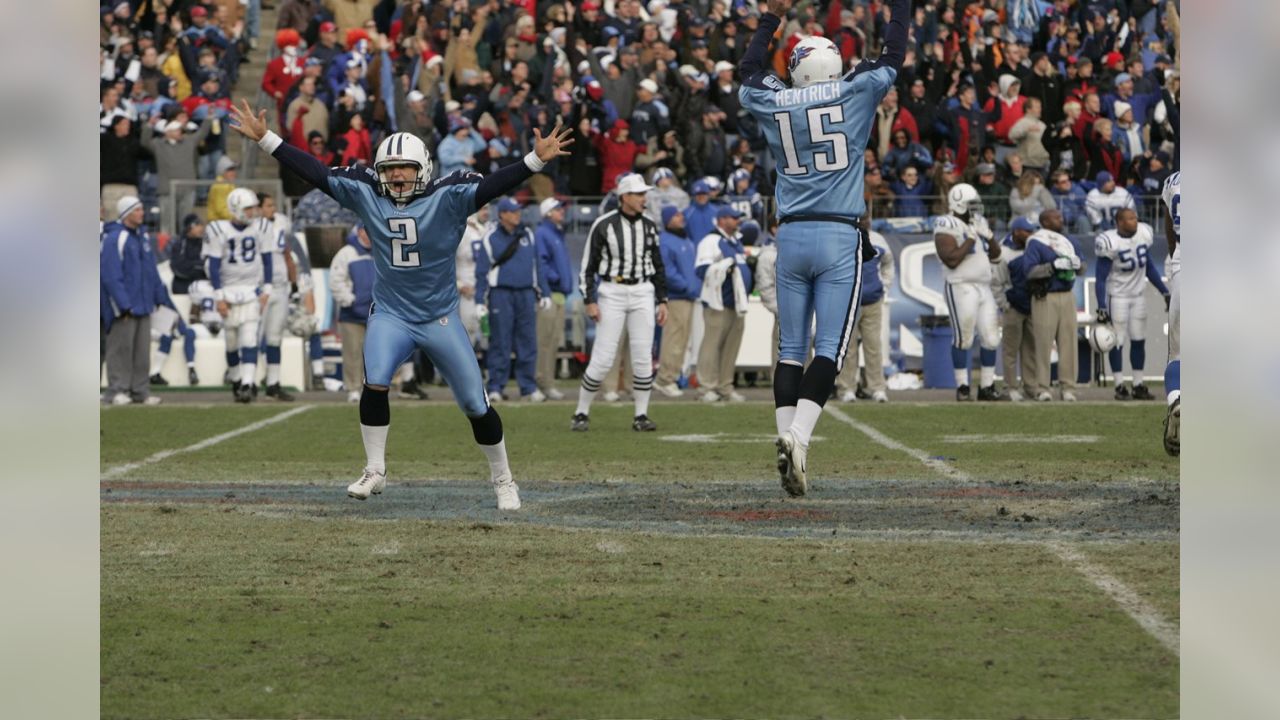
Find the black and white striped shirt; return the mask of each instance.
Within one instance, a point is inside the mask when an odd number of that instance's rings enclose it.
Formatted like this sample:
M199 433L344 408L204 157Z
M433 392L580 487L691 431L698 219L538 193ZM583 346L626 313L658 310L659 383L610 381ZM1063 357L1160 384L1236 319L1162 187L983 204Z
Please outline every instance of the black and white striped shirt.
M597 303L597 287L600 280L632 284L648 281L654 285L656 303L667 302L665 274L660 251L659 230L657 224L643 214L632 217L626 216L618 209L600 216L590 229L583 259L580 287L587 304Z

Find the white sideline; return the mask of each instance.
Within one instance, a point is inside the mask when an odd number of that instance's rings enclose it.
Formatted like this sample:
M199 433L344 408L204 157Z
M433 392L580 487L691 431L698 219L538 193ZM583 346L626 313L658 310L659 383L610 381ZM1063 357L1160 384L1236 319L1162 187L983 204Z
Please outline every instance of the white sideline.
M311 409L315 405L302 405L285 412L206 439L186 447L160 451L137 462L114 466L104 471L101 476L101 480L111 480L150 464L158 462L175 455L198 451L212 446L245 433L254 431L285 420Z
M887 448L903 452L914 457L928 467L953 479L965 482L971 481L971 477L966 473L950 465L944 460L933 457L924 451L909 447L889 437L872 427L856 420L831 405L827 405L824 409L831 416L847 424L866 435L873 441Z
M1077 571L1119 605L1137 624L1157 641L1176 656L1180 657L1178 629L1130 588L1100 567L1091 563L1085 555L1062 542L1050 541L1043 545L1070 567ZM866 435L875 442L887 448L901 451L914 457L935 471L961 481L970 481L970 476L939 459L930 456L924 451L904 445L864 423L855 420L840 410L829 405L824 408L827 413Z
M1060 542L1045 542L1045 546L1065 563L1076 570L1116 602L1126 614L1174 655L1180 657L1179 630L1130 588L1100 567L1091 563L1085 555L1076 549Z

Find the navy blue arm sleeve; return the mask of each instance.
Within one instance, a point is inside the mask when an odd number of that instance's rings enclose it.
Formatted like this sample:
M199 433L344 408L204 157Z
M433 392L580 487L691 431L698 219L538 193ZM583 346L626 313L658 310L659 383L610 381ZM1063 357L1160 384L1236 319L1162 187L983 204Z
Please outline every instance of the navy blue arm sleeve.
M757 29L739 64L740 76L743 82L760 72L767 69L767 55L774 35L782 19L768 11L760 16Z
M503 167L481 179L478 184L475 195L475 206L477 210L493 200L514 190L534 174L522 160Z
M1095 287L1097 303L1099 309L1107 309L1107 281L1112 265L1112 259L1105 257L1099 257L1097 263Z
M276 149L273 155L279 162L297 174L313 186L333 198L328 181L331 172L330 168L326 166L313 156L283 141Z
M900 71L907 47L908 33L907 25L911 10L911 0L892 0L890 18L889 23L885 30L885 41L881 57L875 64L890 67L896 72Z
M1169 295L1170 293L1161 276L1160 270L1152 262L1148 261L1146 268L1146 276L1153 286L1163 295Z

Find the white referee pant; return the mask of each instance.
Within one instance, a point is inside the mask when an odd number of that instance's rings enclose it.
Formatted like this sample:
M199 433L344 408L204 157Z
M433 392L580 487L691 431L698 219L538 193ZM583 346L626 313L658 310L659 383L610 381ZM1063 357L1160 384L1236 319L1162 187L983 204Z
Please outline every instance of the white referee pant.
M965 282L963 283L946 283L945 288L945 296L950 315L953 332L953 347L965 350L971 349L976 335L979 341L980 347L986 350L996 350L1000 343L1000 333L995 299L989 284Z
M655 327L655 292L651 282L643 282L633 285L627 285L602 280L596 290L600 314L590 360L582 381L583 387L591 393L598 390L614 363L623 328L628 332L633 372L633 391L649 391L652 387L654 375L653 371L652 350Z

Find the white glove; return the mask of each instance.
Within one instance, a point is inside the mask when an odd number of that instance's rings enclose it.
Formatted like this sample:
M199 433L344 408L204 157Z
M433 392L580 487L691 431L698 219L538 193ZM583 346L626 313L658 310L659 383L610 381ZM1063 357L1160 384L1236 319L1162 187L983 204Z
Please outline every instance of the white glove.
M1072 268L1074 270L1079 270L1082 265L1081 261L1076 255L1071 256Z
M1057 257L1052 263L1052 265L1055 270L1062 271L1074 270L1073 259L1066 257Z
M476 312L477 318L483 318L488 315L488 311L486 306L481 304L476 304Z
M979 237L989 242L995 237L985 217L979 216L972 223L972 228Z
M538 302L538 309L542 310L546 310L552 308L552 300L548 297L541 297Z

